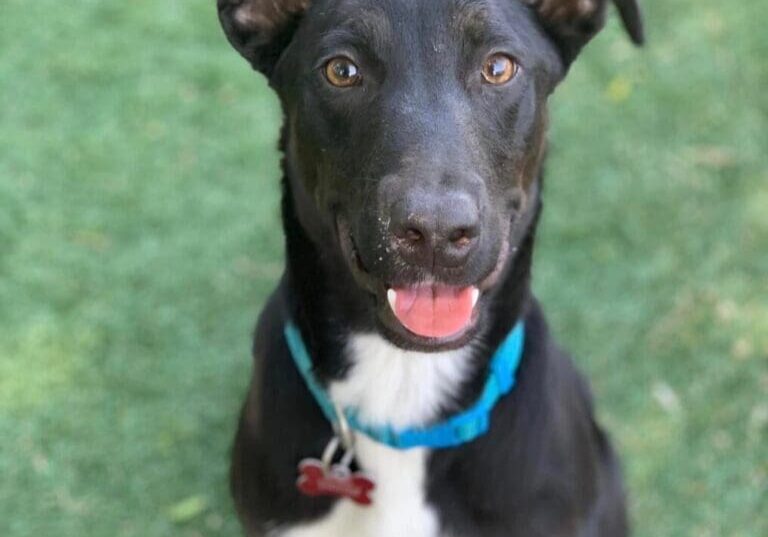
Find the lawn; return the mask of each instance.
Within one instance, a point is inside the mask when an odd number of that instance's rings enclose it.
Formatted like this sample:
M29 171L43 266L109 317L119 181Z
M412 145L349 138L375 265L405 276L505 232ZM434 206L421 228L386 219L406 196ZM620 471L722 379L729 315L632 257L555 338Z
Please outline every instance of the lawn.
M212 0L104 1L4 0L0 20L0 537L83 537L238 536L227 492L226 466L236 415L248 378L250 334L259 307L282 271L282 240L278 218L278 157L275 147L280 116L275 97L226 44L217 24ZM552 102L552 147L534 283L557 334L592 380L601 417L620 447L628 478L637 537L765 537L768 533L768 91L768 2L726 3L714 0L646 0L650 45L635 51L623 37L615 20L590 47Z

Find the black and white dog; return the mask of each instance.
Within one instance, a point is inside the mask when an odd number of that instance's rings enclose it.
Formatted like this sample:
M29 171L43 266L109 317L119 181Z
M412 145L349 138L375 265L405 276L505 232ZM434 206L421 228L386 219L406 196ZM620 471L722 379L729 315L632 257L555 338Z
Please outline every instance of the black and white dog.
M540 308L530 292L530 267L540 200L542 162L546 146L547 100L583 46L602 28L607 0L218 0L219 16L230 42L255 68L265 74L280 97L285 117L281 148L284 153L283 216L288 268L259 320L254 347L255 367L233 451L232 492L248 535L290 537L412 537L623 536L628 532L620 470L607 439L595 423L588 387L550 335ZM636 0L614 0L633 42L642 42L642 25Z

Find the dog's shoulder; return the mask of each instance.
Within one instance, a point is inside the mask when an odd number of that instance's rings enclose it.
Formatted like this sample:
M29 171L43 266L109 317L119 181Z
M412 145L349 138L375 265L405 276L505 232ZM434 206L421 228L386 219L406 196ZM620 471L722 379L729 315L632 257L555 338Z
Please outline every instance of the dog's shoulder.
M332 433L330 426L315 403L292 359L284 337L284 326L289 317L290 306L286 283L282 282L267 301L257 324L253 346L253 371L247 396L241 412L238 430L232 451L231 480L232 495L242 521L254 536L270 526L270 521L310 519L320 517L332 507L332 501L325 499L309 499L298 494L295 484L297 461L308 453L320 454Z
M547 528L547 534L560 534L565 524L575 524L589 516L594 507L602 480L604 439L593 418L591 396L587 384L574 365L570 356L561 349L551 335L541 309L534 301L526 317L525 350L514 390L498 404L493 413L490 432L474 442L456 450L432 453L429 493L437 505L451 505L451 509L441 510L440 516L460 535L476 535L479 530L472 526L473 513L482 511L504 528L516 528L521 535L534 528ZM501 494L496 485L505 487Z

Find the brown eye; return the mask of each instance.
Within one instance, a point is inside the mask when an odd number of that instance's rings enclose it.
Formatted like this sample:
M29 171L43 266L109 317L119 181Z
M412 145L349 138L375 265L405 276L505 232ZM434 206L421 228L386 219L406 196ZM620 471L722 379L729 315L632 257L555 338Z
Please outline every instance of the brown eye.
M485 81L490 84L497 85L503 84L511 80L518 73L518 65L514 59L507 55L502 53L496 53L488 57L483 64L482 75Z
M360 83L361 79L358 66L346 57L337 57L332 59L326 64L325 71L325 75L328 81L334 86L344 88L354 86Z

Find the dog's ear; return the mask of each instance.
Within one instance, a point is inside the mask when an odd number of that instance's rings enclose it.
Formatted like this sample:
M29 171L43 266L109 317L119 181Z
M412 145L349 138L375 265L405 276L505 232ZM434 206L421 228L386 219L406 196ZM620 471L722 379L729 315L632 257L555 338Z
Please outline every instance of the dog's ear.
M269 76L283 51L290 41L300 18L309 6L312 0L217 0L219 18L228 40L239 53L249 61L254 68Z
M602 29L609 0L522 0L534 8L545 27L556 40L562 51L564 59L568 64L574 59L581 49L585 45ZM644 42L644 30L641 12L637 0L611 0L616 5L625 28L631 39L636 44L641 46Z

